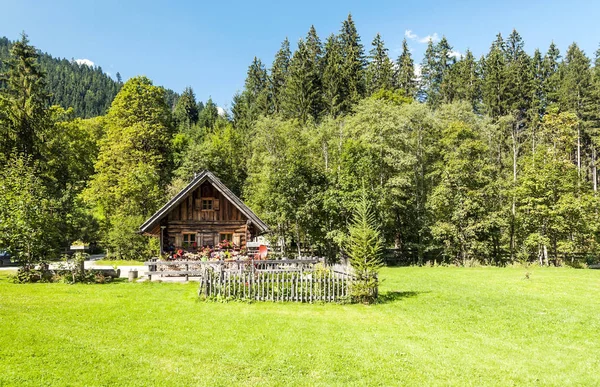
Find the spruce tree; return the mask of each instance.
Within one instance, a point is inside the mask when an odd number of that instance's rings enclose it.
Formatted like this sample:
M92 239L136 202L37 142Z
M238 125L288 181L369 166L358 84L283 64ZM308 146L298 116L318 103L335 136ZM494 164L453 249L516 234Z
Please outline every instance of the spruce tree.
M393 64L388 55L388 51L379 33L378 32L372 43L372 47L369 57L370 61L367 67L367 89L370 94L383 89L386 90L391 90L393 87L393 81L394 71Z
M261 60L254 56L253 63L249 66L245 83L245 91L247 94L248 102L252 119L256 119L259 115L265 115L269 113L269 102L270 98L269 91L269 84L267 72Z
M506 94L510 91L506 89L507 85L506 62L503 49L504 45L499 34L496 41L492 45L489 52L483 62L483 72L482 95L483 103L488 114L495 119L508 113Z
M310 115L317 121L321 115L323 110L322 91L322 75L323 65L322 61L323 49L322 44L314 26L311 26L306 38L306 47L309 59L308 67L308 76L310 77L312 86L312 94L313 96L310 105Z
M305 41L301 39L298 43L298 48L294 53L290 62L289 73L284 93L284 97L282 104L284 115L289 118L296 118L302 122L307 122L313 111L314 102L318 97L318 87L314 84L313 67L313 63L311 53L308 48Z
M443 94L452 96L452 99L464 101L468 102L475 112L478 110L480 102L480 90L479 65L476 61L471 51L467 50L464 57L455 64L448 73L446 80L443 84Z
M428 102L434 98L435 88L436 57L436 52L432 39L428 40L427 48L421 66L421 78L419 88L419 100Z
M342 23L342 27L339 36L341 46L343 61L341 71L342 80L341 85L342 91L340 105L342 112L349 112L356 103L366 95L365 69L366 63L364 55L364 48L351 15L349 14L347 19Z
M176 127L180 130L188 129L198 121L198 107L192 87L187 87L177 101L173 114Z
M45 75L38 62L39 56L35 48L29 42L27 35L22 34L20 41L14 43L10 50L10 57L6 62L7 72L1 75L0 84L4 83L4 87L0 88L0 128L2 137L0 143L2 153L7 154L15 151L27 157L40 158L49 124L46 108L49 102L49 95L46 90Z
M285 86L289 71L289 67L291 56L289 41L287 37L282 43L280 48L277 53L270 72L271 90L273 110L274 113L281 113L281 106L282 96Z
M414 64L406 39L404 39L402 45L402 52L398 58L396 64L395 84L398 89L402 90L405 95L411 97L415 95L417 87L417 83L415 73Z
M559 65L560 57L560 52L553 41L543 59L543 68L544 72L543 77L544 81L543 89L548 106L558 102L558 91L560 86Z
M343 94L342 76L341 71L344 61L343 55L340 42L337 36L331 34L327 39L325 44L323 60L323 74L322 79L323 101L325 114L334 117L338 116L342 112L343 106Z

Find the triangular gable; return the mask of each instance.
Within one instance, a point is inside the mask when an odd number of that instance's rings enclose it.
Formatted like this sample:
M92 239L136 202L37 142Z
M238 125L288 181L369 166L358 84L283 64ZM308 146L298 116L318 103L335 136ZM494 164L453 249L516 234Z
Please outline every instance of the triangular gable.
M170 200L160 209L140 226L139 233L148 233L152 231L154 227L178 205L182 202L196 189L201 186L204 182L209 181L215 189L221 193L228 200L243 214L251 221L261 234L269 230L267 225L248 207L232 192L210 171L204 170L199 174L182 190Z

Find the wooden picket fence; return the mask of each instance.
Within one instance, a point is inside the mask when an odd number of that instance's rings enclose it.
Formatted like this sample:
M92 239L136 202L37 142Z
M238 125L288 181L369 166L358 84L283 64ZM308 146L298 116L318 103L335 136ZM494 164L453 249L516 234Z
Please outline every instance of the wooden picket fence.
M260 265L251 264L237 270L226 270L221 266L204 266L201 277L199 291L199 295L205 298L215 298L266 301L320 302L340 302L348 300L355 277L351 274L336 268L324 266L319 267L302 265L295 267L282 267L261 269Z

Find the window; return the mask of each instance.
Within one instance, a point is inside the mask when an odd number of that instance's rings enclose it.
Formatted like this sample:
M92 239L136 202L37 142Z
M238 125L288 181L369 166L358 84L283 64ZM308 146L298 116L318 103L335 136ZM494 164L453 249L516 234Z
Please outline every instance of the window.
M183 236L183 247L195 247L196 239L195 237L196 235L192 233L184 233Z
M213 200L211 199L203 199L202 202L202 210L212 210L213 208Z
M232 242L233 240L233 234L231 233L221 233L220 236L220 241L227 241Z

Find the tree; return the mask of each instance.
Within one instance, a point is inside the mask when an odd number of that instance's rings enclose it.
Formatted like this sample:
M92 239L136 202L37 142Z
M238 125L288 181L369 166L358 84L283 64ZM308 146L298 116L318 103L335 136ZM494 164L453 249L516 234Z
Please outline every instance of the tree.
M359 283L355 285L352 291L352 295L360 301L365 302L373 302L377 297L376 291L377 283L376 276L379 270L383 265L382 259L383 243L377 224L377 220L369 205L369 201L363 191L361 198L357 201L351 223L349 227L349 233L347 251L349 262L353 269Z
M310 118L317 120L320 114L320 100L321 96L320 91L317 62L315 56L314 48L309 47L305 40L300 40L290 63L289 73L284 94L283 107L285 117L298 119L303 123L307 122Z
M506 61L504 51L504 43L500 34L498 34L497 39L492 45L489 52L483 62L482 98L486 113L495 118L508 114L509 109L506 94L508 93L507 86Z
M0 245L7 249L17 260L23 262L25 267L37 263L43 262L57 257L60 246L60 237L56 231L56 219L53 215L53 211L56 204L48 195L40 175L37 163L32 161L30 156L12 155L3 161L4 166L0 170L0 188L2 192L0 196Z
M0 84L5 82L5 87L0 88L0 124L1 136L0 149L5 155L15 151L25 156L31 156L31 160L39 159L43 151L44 142L49 123L46 107L49 101L49 95L46 90L45 76L38 62L39 56L34 47L30 44L26 35L22 33L21 40L15 43L10 50L10 57L7 61L7 72L1 75Z
M198 119L198 124L200 128L204 128L209 129L209 131L214 129L217 122L219 118L219 114L218 109L216 105L212 100L210 96L205 106L200 113Z
M322 83L324 110L326 114L332 117L336 117L341 113L344 107L343 98L343 94L342 75L341 71L344 59L340 40L336 36L332 34L327 39L325 44L323 60L323 70Z
M436 171L438 182L429 199L428 205L431 209L434 221L431 228L434 238L443 245L450 257L464 265L469 260L493 256L494 246L494 234L499 230L490 217L495 203L494 169L488 159L488 150L480 135L481 131L476 127L477 119L471 118L472 123L464 120L453 118L443 128L441 143L441 158Z
M250 116L254 121L258 116L268 114L271 97L269 93L269 83L267 71L261 60L255 57L248 69L245 85L245 90L247 101L250 111Z
M106 136L100 143L100 153L94 168L96 172L84 194L87 200L94 208L95 213L102 226L103 240L110 254L123 258L128 257L140 257L147 252L136 249L142 244L143 238L136 234L137 226L157 209L164 199L164 190L170 179L169 149L173 132L170 110L165 101L163 88L154 86L147 77L134 77L127 81L115 99L106 118L107 126Z
M282 43L281 47L277 53L270 72L271 89L273 108L274 113L280 113L282 109L282 96L286 83L288 77L291 54L289 40L286 38Z
M177 101L175 107L173 114L174 122L176 127L181 129L189 129L193 125L197 123L199 113L195 95L191 87L186 87L186 88Z
M402 45L402 52L398 58L396 64L396 68L395 81L396 87L403 91L406 96L412 97L416 94L417 84L415 73L414 64L406 39L404 39Z
M341 70L341 89L340 110L343 112L349 112L354 104L366 95L365 70L366 62L364 56L364 49L351 14L349 14L346 20L342 23L342 27L339 36L342 55L343 60Z
M368 92L371 94L379 90L384 89L391 90L393 87L393 81L394 73L393 64L388 55L388 50L385 46L380 34L378 32L372 43L372 49L369 58L370 60L366 71Z
M590 126L591 122L592 98L592 81L590 67L590 60L580 48L574 42L568 49L560 70L562 80L559 92L559 99L561 108L566 111L570 111L576 113L580 121L577 134L577 141L576 160L578 175L582 177L582 150L584 138L586 131Z

